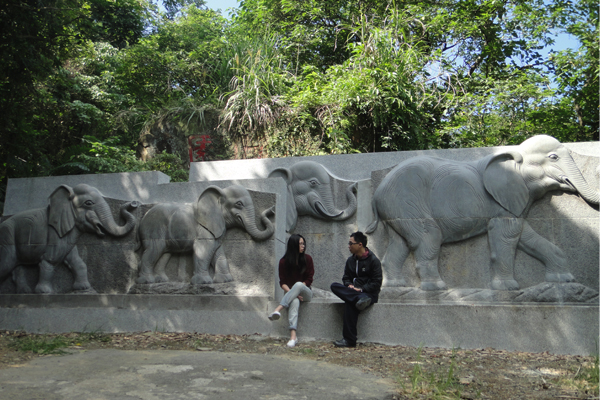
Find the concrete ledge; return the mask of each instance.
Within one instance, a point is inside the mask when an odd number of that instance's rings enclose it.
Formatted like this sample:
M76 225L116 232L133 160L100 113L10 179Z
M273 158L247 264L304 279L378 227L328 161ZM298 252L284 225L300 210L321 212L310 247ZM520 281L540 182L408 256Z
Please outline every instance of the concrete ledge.
M359 341L372 342L395 345L472 349L491 348L511 351L546 352L561 354L589 355L596 353L599 334L598 324L599 307L595 305L550 305L478 304L462 305L445 303L433 304L402 304L378 303L363 312L359 319L358 330ZM322 303L314 302L301 305L298 336L332 339L341 339L343 303ZM272 334L287 335L287 316L283 314L281 323Z
M582 305L448 304L402 304L378 303L363 312L359 321L359 341L397 345L471 349L490 348L513 351L542 352L561 354L589 355L595 352L599 334L599 307L595 305ZM267 317L269 311L275 308L277 303L265 297L128 295L0 295L0 329L45 333L60 333L76 331L127 332L143 331L198 332L217 334L259 334L280 337L288 336L287 316L284 312L280 321L271 323ZM314 339L333 340L341 337L343 303L318 298L301 306L298 335L301 340Z
M18 295L0 295L0 308L39 308L52 309L59 308L63 309L98 308L134 310L191 310L206 309L216 311L254 311L261 312L266 309L268 298L264 296L243 297L245 296L185 295L158 295L88 294L84 295L78 294L49 294L45 295L35 294L20 294Z

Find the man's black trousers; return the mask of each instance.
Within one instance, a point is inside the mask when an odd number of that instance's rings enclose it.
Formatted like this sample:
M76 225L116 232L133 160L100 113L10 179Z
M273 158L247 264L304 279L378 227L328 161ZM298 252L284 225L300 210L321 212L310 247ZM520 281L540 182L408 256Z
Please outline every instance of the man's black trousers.
M357 340L357 328L358 316L360 312L355 305L361 298L370 297L373 302L373 297L368 293L360 292L336 282L331 284L331 291L346 303L345 304L343 319L343 336L349 345L355 345Z

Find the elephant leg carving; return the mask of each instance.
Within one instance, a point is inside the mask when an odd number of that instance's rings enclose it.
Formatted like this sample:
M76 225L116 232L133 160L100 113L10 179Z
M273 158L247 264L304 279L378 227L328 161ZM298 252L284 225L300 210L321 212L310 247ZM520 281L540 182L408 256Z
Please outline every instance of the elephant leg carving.
M389 238L389 243L382 261L383 277L383 286L388 287L402 287L406 286L406 282L402 275L403 265L410 252L405 240L393 229L387 229Z
M442 279L439 273L438 267L439 257L442 241L442 235L441 231L433 219L421 219L415 221L415 225L418 225L418 231L421 236L414 251L416 262L417 271L421 280L421 284L420 288L423 290L443 290L447 289L447 285Z
M230 273L228 262L221 246L215 252L213 259L213 263L215 267L215 274L213 279L215 283L221 283L233 281L233 278Z
M170 280L166 274L165 270L168 263L172 255L171 253L167 252L161 255L156 264L154 270L154 277L155 283L167 282Z
M83 260L81 258L78 253L77 247L74 247L69 253L66 257L64 261L68 268L72 271L74 276L73 290L86 290L92 288L88 280L87 267Z
M496 290L518 290L519 286L514 277L514 263L516 251L523 229L524 220L520 218L510 218L492 218L488 224L488 238L491 254L491 270L493 275L492 284L492 288Z
M50 264L47 260L42 260L39 264L39 279L35 289L35 293L52 293L53 291L51 283L51 280L54 274L54 265Z
M12 277L13 281L16 286L16 290L18 294L31 294L33 291L29 285L27 281L25 273L26 271L24 266L20 265L13 270Z
M170 280L166 274L165 270L168 263L172 255L171 253L167 252L162 254L156 263L154 270L154 277L155 283L167 282Z
M164 252L166 246L163 240L148 240L142 242L144 250L141 259L139 276L136 280L136 283L141 284L147 284L156 282L155 281L153 269L157 262Z
M534 231L525 220L522 234L518 246L522 250L533 257L541 261L545 266L546 270L545 279L549 282L572 282L576 280L571 273L567 270L567 260L563 251L555 245Z
M17 264L17 259L16 255L15 246L10 244L2 244L0 247L0 283L6 278L11 275L14 269ZM7 232L1 229L0 230L0 239L3 235L7 235Z
M189 275L187 271L187 265L186 258L184 254L180 254L178 258L178 280L181 282L188 282L190 279Z
M215 250L213 246L213 242L210 240L195 240L193 245L194 257L194 273L191 282L193 284L210 284L214 282L210 275L209 270L209 266Z

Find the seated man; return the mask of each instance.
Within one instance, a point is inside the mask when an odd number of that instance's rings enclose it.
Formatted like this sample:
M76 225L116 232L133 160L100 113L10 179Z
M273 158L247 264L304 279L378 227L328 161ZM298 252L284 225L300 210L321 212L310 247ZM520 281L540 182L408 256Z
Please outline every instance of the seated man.
M336 282L331 284L331 291L345 302L345 307L343 319L343 338L334 342L336 347L355 347L357 339L357 325L359 312L377 302L382 283L382 270L380 261L367 247L367 237L360 231L351 234L348 244L351 255L346 261L342 284Z

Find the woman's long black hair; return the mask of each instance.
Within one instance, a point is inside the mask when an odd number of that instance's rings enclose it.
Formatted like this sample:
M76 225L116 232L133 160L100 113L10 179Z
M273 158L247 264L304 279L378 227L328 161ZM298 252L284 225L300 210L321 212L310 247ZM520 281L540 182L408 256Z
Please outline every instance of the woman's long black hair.
M302 236L298 234L292 234L288 240L287 245L287 249L284 257L286 269L289 271L298 270L302 273L304 273L306 269L306 262L305 258L306 248L306 239ZM300 239L303 239L305 244L305 249L304 253L300 253L299 249L299 245Z

